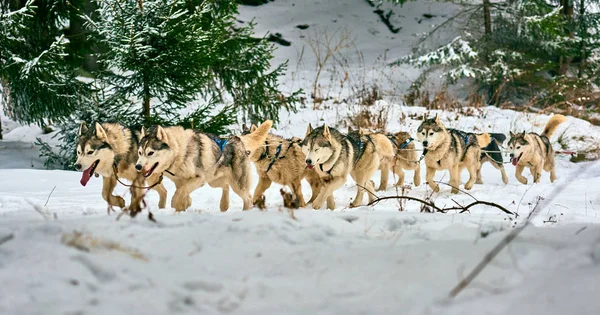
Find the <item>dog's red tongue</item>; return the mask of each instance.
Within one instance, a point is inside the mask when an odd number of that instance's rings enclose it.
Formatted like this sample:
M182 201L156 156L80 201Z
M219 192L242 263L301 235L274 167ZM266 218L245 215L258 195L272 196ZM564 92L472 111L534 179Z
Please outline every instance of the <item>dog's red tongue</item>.
M91 171L94 166L95 163L91 163L93 164L87 169L83 171L80 183L82 186L86 186L91 177Z
M512 165L515 166L516 166L518 162L518 158L515 157L511 159Z

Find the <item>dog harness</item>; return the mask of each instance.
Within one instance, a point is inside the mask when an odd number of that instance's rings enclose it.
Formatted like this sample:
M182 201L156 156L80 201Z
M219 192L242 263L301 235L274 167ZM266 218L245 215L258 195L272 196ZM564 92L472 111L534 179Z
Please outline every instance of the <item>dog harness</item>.
M213 139L217 145L220 149L221 152L225 151L224 150L224 148L228 141L228 139L216 138Z
M268 142L269 141L265 141L265 145L266 149L263 153L259 158L258 160L261 160L267 158L271 160L266 171L265 170L265 174L268 173L277 160L282 159L286 157L286 155L283 156L280 156L282 149L283 143L281 142L277 145L275 153L272 157L269 153L269 148L270 146ZM286 150L286 154L289 150L296 142L291 140L285 140L290 142Z

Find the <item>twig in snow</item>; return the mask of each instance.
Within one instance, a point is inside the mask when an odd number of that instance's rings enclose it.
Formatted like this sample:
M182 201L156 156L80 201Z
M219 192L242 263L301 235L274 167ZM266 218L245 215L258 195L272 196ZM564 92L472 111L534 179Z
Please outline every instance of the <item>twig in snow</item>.
M44 207L41 206L28 199L26 199L26 202L30 204L34 209L34 210L42 216L45 220L49 220L48 214L46 212L44 208Z
M477 266L472 270L470 274L456 285L449 293L449 297L453 298L457 295L472 282L487 265L501 252L503 248L510 244L530 223L530 219L548 204L562 192L568 184L574 181L578 175L586 173L584 170L575 172L560 185L548 193L548 198L538 198L536 204L522 225L515 228L500 241L492 250L488 252ZM583 167L588 169L589 166Z
M45 202L44 207L46 207L48 203L50 198L56 187L55 185L54 188L53 188L48 196L46 203Z
M575 235L577 235L581 233L582 232L587 229L587 226L585 226L579 229L579 230L575 232Z
M11 234L4 236L0 238L0 245L1 245L13 239L14 239L14 234L11 233Z

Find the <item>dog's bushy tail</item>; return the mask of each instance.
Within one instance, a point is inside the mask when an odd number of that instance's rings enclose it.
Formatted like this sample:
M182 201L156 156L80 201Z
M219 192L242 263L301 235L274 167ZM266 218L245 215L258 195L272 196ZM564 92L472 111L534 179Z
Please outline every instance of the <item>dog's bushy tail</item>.
M480 134L477 134L476 137L480 148L484 148L489 145L492 140L492 138L490 134L488 133L484 133Z
M558 114L554 114L547 123L541 135L550 138L553 134L559 125L566 121L567 119L564 115Z

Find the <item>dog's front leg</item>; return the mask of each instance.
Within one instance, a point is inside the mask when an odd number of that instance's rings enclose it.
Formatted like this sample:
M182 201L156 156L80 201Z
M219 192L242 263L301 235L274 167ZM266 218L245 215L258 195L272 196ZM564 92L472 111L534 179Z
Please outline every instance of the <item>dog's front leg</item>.
M299 207L306 207L306 203L302 192L301 180L295 180L290 184L294 195L297 199L299 203Z
M258 201L259 201L266 190L271 186L272 182L267 176L261 176L255 189L253 197L252 202L255 206Z
M339 177L333 178L328 182L324 182L323 186L315 200L313 202L313 209L318 210L322 208L329 197L333 198L333 192L345 184L346 179L345 175L344 177ZM331 205L328 202L328 207L331 211L336 207L333 201Z
M162 182L157 184L152 188L152 189L156 191L159 195L159 209L164 209L166 206L167 195L167 191ZM152 174L147 180L147 184L149 185L153 185L159 181L160 179L160 174Z
M116 179L113 177L103 177L103 183L102 196L105 201L107 201L110 206L115 206L119 207L123 209L125 206L125 202L123 198L119 196L116 196L112 194L117 183Z
M177 189L173 197L172 202L172 207L177 211L184 211L191 206L192 200L190 196L190 193L205 184L205 181L203 177L196 177L187 180L181 183Z
M456 195L459 191L460 181L460 169L458 165L457 163L457 165L453 165L450 170L450 185L452 186L451 193Z
M413 180L414 186L419 186L421 182L421 169L420 162L416 164L416 168L414 170Z
M523 184L527 184L527 179L523 176L522 175L523 169L524 171L524 166L519 164L517 164L517 166L515 168L515 175L518 181L522 183Z
M439 186L438 184L434 182L434 178L436 171L437 170L428 166L426 168L426 179L427 183L434 192L439 192Z
M473 185L476 181L479 172L481 168L481 164L477 165L469 165L467 168L468 171L470 176L464 188L469 191L473 186ZM458 184L460 184L460 168L457 175L458 177Z

